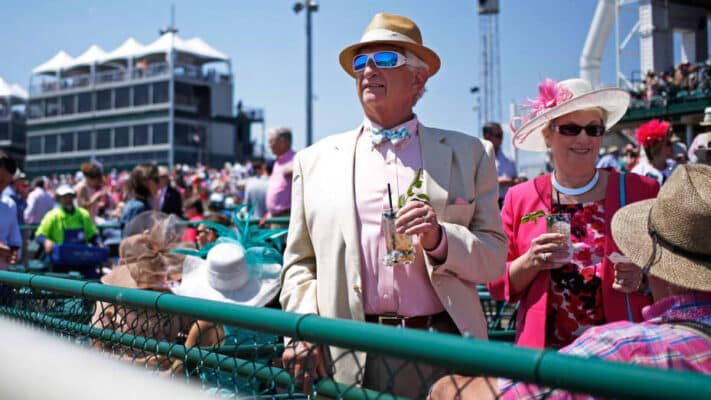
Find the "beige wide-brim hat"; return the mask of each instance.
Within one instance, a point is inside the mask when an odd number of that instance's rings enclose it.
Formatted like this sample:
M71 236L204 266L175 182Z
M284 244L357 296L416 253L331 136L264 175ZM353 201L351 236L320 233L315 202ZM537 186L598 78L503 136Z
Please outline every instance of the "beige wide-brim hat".
M429 67L429 75L432 76L436 74L440 67L441 63L439 57L434 51L423 45L421 33L417 25L411 20L403 16L384 13L378 13L373 18L370 23L366 28L359 42L351 45L342 50L339 56L339 60L342 67L350 76L355 77L355 73L353 70L353 60L358 50L367 45L388 44L396 46L411 51L425 62Z
M250 269L246 261L244 250L240 245L229 243L221 243L214 246L209 252L205 260L197 257L187 256L183 268L183 278L181 284L172 291L178 295L258 307L265 306L278 295L280 288L280 276L281 264L263 264ZM255 268L259 268L259 276L255 275Z
M150 289L169 289L181 280L185 256L171 253L172 250L186 246L179 242L180 236L175 217L161 213L145 212L132 219L133 227L138 233L127 236L122 241L119 247L119 265L106 275L101 278L101 282L108 285L131 288Z
M633 203L619 210L614 216L612 222L612 234L617 245L634 263L640 266L650 265L649 274L675 285L695 290L711 292L711 167L697 164L679 165L659 192L657 198ZM655 232L656 240L652 238L650 231Z
M564 115L577 111L599 107L605 110L607 114L604 123L607 130L616 124L625 114L630 102L630 95L627 91L617 88L606 88L594 90L592 86L588 81L581 79L570 79L557 83L558 89L563 91L568 90L567 100L557 103L530 117L519 129L515 130L513 141L515 147L522 150L542 152L548 150L541 130L550 122Z

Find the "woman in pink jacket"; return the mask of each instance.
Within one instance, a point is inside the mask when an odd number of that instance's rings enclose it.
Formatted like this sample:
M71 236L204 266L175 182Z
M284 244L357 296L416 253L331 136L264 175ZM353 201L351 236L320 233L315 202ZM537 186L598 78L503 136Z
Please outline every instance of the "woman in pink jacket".
M596 169L595 164L603 134L623 117L629 102L629 93L615 88L594 90L587 81L576 78L558 83L548 79L539 85L539 97L531 102L532 113L515 132L514 145L519 149L531 151L549 151L555 171L511 188L507 193L501 213L504 227L509 240L506 272L502 278L488 285L492 296L512 303L519 302L516 343L523 346L560 348L570 343L588 327L622 319L641 320L641 308L651 303L640 269L621 255L610 234L610 223L613 215L623 204L657 196L658 184L652 180L632 174L622 175L611 169ZM569 232L550 233L546 226L559 227L566 217L569 222Z

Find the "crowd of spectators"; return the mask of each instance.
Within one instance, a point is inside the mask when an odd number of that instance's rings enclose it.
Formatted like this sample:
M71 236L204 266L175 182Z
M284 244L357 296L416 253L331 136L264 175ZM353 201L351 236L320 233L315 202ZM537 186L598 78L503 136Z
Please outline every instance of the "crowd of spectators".
M648 107L664 105L671 101L689 96L702 96L711 92L711 59L703 63L694 64L688 63L682 63L677 66L672 66L669 70L660 72L648 71L641 81L636 83L631 92L633 98L632 107Z

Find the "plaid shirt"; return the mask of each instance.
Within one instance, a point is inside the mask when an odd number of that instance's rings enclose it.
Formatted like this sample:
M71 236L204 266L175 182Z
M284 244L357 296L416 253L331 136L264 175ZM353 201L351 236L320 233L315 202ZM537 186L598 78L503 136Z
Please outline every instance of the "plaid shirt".
M689 330L677 328L664 323L674 321L695 321L711 326L711 293L698 293L667 297L645 308L642 313L645 321L639 324L622 321L588 329L580 338L559 352L588 358L597 357L605 360L622 362L664 369L684 370L707 374L711 374L711 342ZM499 386L503 399L589 399L594 397L589 395L575 394L561 390L540 387L522 382L515 383L505 379L499 379Z

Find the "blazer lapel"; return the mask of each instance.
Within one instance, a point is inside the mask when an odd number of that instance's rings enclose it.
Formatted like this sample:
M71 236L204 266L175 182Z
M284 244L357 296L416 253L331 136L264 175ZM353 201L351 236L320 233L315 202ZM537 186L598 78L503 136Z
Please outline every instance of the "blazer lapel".
M335 194L339 215L344 217L338 219L338 223L341 229L346 246L347 256L347 267L352 265L356 268L346 268L350 281L360 283L360 264L361 266L360 254L359 235L357 226L354 182L355 152L358 135L361 127L345 135L345 139L336 143L336 154L335 165L339 166L337 174L340 183L337 187L338 193ZM324 190L333 190L333 188L324 188Z
M424 126L419 123L418 130L418 134L420 138L423 172L423 190L430 197L430 202L438 215L441 215L447 202L453 150L450 145L446 143L445 137Z

